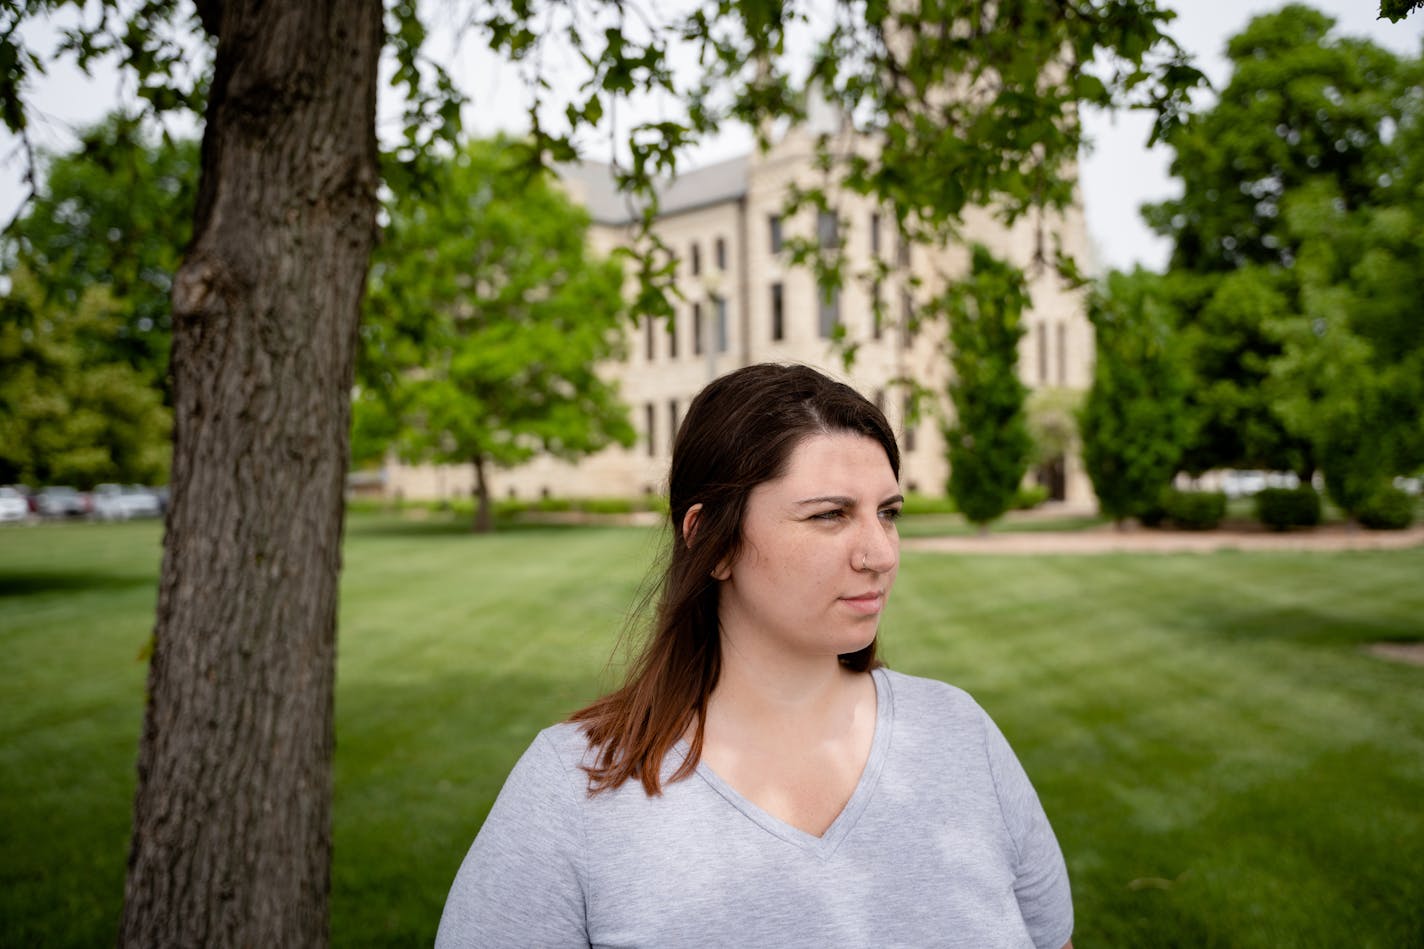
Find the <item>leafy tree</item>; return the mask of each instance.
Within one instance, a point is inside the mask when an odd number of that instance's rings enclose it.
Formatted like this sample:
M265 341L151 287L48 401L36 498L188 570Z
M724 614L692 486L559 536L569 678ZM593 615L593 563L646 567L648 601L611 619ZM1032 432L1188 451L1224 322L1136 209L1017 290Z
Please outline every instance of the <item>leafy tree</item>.
M625 312L620 265L596 258L585 243L589 219L545 174L531 173L505 141L471 143L434 175L427 193L400 196L391 209L392 219L375 259L363 328L363 387L356 404L358 430L390 432L395 447L406 460L474 463L477 532L492 529L487 473L489 465L514 466L542 451L571 460L614 443L631 444L635 435L614 387L595 372L598 362L619 356Z
M1256 17L1227 44L1233 74L1216 103L1202 113L1187 116L1166 138L1176 153L1170 171L1183 182L1183 196L1145 209L1149 221L1158 232L1174 239L1172 269L1217 273L1253 263L1290 265L1298 248L1283 227L1281 198L1312 182L1326 179L1349 209L1379 203L1379 173L1387 161L1388 133L1412 108L1400 58L1368 41L1330 36L1334 19L1300 4L1291 4L1272 14Z
M1402 165L1410 160L1404 143L1419 117L1419 61L1403 59L1366 41L1333 37L1333 19L1306 7L1293 5L1254 20L1227 45L1234 73L1215 104L1170 131L1168 139L1176 153L1171 169L1183 182L1183 196L1146 209L1149 223L1174 240L1171 275L1165 286L1175 308L1193 378L1188 404L1195 436L1182 464L1193 473L1216 467L1291 468L1307 476L1317 464L1321 441L1284 415L1279 385L1267 385L1286 343L1275 321L1311 308L1298 264L1312 235L1291 221L1287 209L1306 195L1321 195L1348 220L1371 218L1381 208L1397 215L1418 204L1418 193L1404 184ZM1379 298L1352 291L1332 298L1350 301L1361 318L1398 325L1410 307L1397 291ZM1339 268L1331 279L1348 283L1365 277ZM1392 345L1381 353L1404 351Z
M1271 329L1275 320L1291 310L1294 294L1289 275L1277 266L1249 265L1223 275L1204 276L1170 271L1162 282L1163 301L1172 307L1180 326L1180 342L1192 380L1187 397L1187 411L1191 424L1191 442L1182 460L1183 469L1195 475L1219 466L1294 471L1308 477L1315 462L1308 443L1292 432L1265 388L1272 360L1280 355L1280 339Z
M1162 303L1160 276L1139 269L1130 274L1110 273L1105 287L1090 294L1088 312L1096 334L1096 360L1093 380L1080 417L1085 465L1103 511L1119 522L1152 512L1176 472L1188 438L1185 409L1186 380L1178 354L1174 350L1170 312Z
M24 269L11 272L11 286L0 302L0 449L0 483L71 483L86 487L102 481L158 483L167 479L171 418L157 390L132 366L116 357L109 338L121 327L105 290L90 287L72 305L47 301L33 276Z
M1270 323L1283 345L1283 355L1272 363L1268 390L1290 428L1314 447L1330 498L1353 517L1395 476L1417 470L1424 462L1424 332L1417 318L1419 276L1424 258L1417 236L1424 228L1424 214L1409 206L1364 209L1353 214L1343 210L1329 190L1323 187L1294 196L1285 213L1294 232L1300 236L1301 253L1293 272L1300 285L1301 308Z
M192 240L174 279L171 370L176 450L121 938L122 944L323 945L326 941L336 596L357 327L377 208L375 93L383 45L393 53L392 79L405 94L402 135L388 173L417 180L431 145L458 133L459 100L445 75L420 57L424 34L414 2L195 0L197 19L211 43L192 43L196 25L175 0L47 0L0 9L0 121L24 139L26 82L48 58L28 45L21 21L62 8L80 17L60 50L84 66L112 52L136 78L139 95L152 109L203 108L206 119ZM1009 218L1061 208L1072 200L1072 170L1081 140L1078 105L1137 104L1159 112L1158 132L1171 127L1200 75L1160 30L1171 15L1150 0L1043 4L1037 0L959 0L945 5L839 4L811 75L884 145L876 154L826 159L847 170L844 179L937 236L952 236L966 206L990 205ZM760 128L799 109L781 53L788 30L806 30L807 6L739 0L624 29L622 6L495 1L471 18L493 47L528 65L537 100L548 98L548 77L537 75L543 45L572 37L579 69L563 129L550 129L536 100L531 150L540 160L572 158L576 135L633 92L665 90L689 106L686 121L658 119L628 129L632 153L620 181L645 197L691 139L736 118ZM671 266L652 249L636 259L640 312L668 312L658 287ZM669 63L673 36L697 44L705 69L688 88Z
M1017 372L1019 342L1025 333L1021 314L1030 302L1021 271L996 259L984 245L973 245L968 279L950 288L948 304L952 375L949 391L955 414L945 431L950 467L948 492L969 521L986 530L988 524L1009 509L1026 470L1033 444L1023 408L1027 391Z
M8 271L18 266L29 270L55 306L74 306L89 289L103 286L110 302L111 325L101 334L116 358L127 363L164 391L171 327L169 295L183 249L190 236L198 174L198 142L164 138L152 143L138 119L117 113L80 136L80 144L73 152L44 159L44 184L4 236L0 264Z
M1412 12L1424 6L1424 0L1381 0L1380 7L1380 17L1389 19L1393 22L1397 22L1407 16Z

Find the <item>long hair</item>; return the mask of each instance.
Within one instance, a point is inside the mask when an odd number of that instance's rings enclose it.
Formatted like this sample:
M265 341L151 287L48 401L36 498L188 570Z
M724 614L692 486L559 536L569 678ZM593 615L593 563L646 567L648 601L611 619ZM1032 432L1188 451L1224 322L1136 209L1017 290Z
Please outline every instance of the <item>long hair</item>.
M691 403L674 442L668 488L672 544L664 575L656 591L657 607L649 635L631 664L624 686L570 716L570 721L581 723L596 757L588 767L590 794L617 788L630 778L638 778L649 796L661 793L660 769L667 753L692 726L690 752L670 780L678 781L692 774L701 755L706 704L717 682L721 665L718 607L719 582L712 577L719 564L734 562L741 548L743 520L749 494L758 485L780 477L795 446L809 435L846 432L865 435L881 445L898 480L900 458L893 432L881 410L853 389L803 365L755 364L720 377L703 389ZM853 671L867 671L878 664L874 640L863 649L839 657ZM692 541L683 536L683 523L690 508L701 504Z

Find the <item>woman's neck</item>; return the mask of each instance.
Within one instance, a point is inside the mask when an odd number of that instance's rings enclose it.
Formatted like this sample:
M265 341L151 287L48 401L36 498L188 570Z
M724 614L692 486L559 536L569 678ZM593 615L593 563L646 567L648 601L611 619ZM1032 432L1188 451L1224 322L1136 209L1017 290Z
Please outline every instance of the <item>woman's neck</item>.
M843 667L836 657L775 657L749 655L724 639L720 674L709 700L709 723L716 722L740 732L746 729L764 729L769 736L778 733L808 737L808 732L840 733L854 716L867 688L874 692L868 676Z

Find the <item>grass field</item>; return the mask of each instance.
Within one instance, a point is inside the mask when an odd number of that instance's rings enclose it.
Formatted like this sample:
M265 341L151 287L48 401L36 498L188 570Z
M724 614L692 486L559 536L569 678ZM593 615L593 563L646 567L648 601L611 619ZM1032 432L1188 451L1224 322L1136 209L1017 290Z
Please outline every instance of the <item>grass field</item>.
M1424 946L1424 668L1393 664L1362 653L1364 642L1424 639L1424 549L1395 552L1009 558L907 554L882 639L891 666L965 686L992 712L1032 775L1066 852L1075 892L1078 946ZM478 539L437 518L418 525L363 513L348 529L338 682L333 939L335 946L429 945L450 879L512 763L536 730L593 696L606 683L609 654L659 540L647 530L527 528ZM121 892L159 545L156 524L55 524L0 532L0 946L87 946L112 944Z

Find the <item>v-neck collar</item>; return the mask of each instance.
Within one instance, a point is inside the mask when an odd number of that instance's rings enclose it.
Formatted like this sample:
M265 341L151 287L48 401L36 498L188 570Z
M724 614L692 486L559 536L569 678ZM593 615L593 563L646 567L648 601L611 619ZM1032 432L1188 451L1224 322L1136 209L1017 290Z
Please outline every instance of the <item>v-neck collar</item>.
M852 830L869 803L887 758L893 726L893 698L888 677L881 667L871 671L876 690L876 720L870 752L853 793L842 810L822 835L817 837L776 817L746 798L718 775L704 762L698 761L696 775L751 821L775 836L824 860L829 859ZM685 756L689 750L684 740L675 747Z

